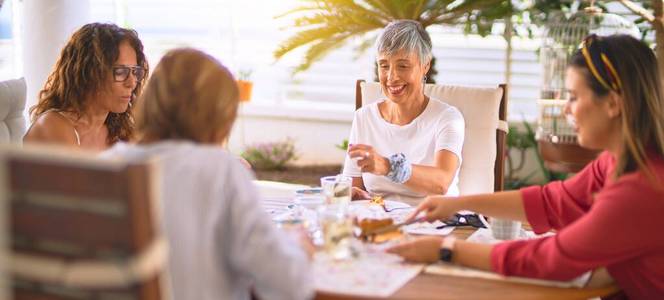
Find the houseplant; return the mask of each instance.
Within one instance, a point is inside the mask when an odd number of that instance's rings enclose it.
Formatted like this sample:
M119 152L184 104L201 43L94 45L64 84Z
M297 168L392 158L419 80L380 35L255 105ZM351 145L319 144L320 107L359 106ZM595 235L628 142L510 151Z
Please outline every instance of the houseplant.
M245 150L242 152L241 156L249 162L252 166L254 168L258 170L281 170L285 169L286 165L297 158L297 153L296 155L294 140L290 138L288 138L282 141L259 143L253 145L247 146Z
M245 148L241 156L247 160L252 166L257 179L315 186L320 185L320 177L338 174L341 169L341 165L337 164L319 165L295 165L291 163L297 158L297 153L294 140L289 138L284 140L266 143L260 143L251 145Z

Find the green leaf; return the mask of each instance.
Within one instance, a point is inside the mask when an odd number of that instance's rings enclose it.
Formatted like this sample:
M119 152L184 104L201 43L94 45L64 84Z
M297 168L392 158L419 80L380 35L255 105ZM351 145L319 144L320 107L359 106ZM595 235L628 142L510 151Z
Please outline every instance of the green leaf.
M313 44L306 52L304 61L294 70L294 74L305 70L310 67L311 63L319 59L326 54L333 50L343 46L343 42L347 39L353 35L351 34L338 34L338 35L322 40Z
M275 58L279 59L280 58L287 53L295 49L308 44L317 40L324 39L332 36L337 33L337 29L325 26L327 27L319 27L298 32L296 35L290 38L278 46L278 48L274 53Z

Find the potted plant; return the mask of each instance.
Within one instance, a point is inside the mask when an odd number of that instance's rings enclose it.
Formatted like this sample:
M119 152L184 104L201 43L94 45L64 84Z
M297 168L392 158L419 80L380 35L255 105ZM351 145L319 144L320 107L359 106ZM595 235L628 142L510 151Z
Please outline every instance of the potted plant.
M238 76L237 83L239 91L239 100L242 102L246 102L250 101L252 93L253 83L250 79L252 71L249 69L243 69L238 72Z
M282 141L259 143L253 145L247 146L241 155L246 160L257 170L284 170L289 163L297 158L294 140L290 138L288 138Z

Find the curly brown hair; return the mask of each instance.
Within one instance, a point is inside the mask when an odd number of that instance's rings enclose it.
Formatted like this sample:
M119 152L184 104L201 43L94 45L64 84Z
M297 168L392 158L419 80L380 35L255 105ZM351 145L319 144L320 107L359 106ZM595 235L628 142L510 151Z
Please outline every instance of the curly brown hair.
M126 141L132 138L134 129L134 123L131 103L139 97L149 73L148 64L143 49L143 45L135 30L121 28L114 24L102 23L91 23L83 26L73 34L61 52L60 56L39 95L39 102L30 109L31 118L33 123L42 114L50 110L56 110L74 113L80 118L86 107L85 99L91 94L104 89L112 70L113 65L119 56L119 45L126 40L135 51L138 65L145 69L145 75L137 84L134 90L132 99L126 111L122 113L109 112L105 121L108 131L107 143L112 144L120 140Z

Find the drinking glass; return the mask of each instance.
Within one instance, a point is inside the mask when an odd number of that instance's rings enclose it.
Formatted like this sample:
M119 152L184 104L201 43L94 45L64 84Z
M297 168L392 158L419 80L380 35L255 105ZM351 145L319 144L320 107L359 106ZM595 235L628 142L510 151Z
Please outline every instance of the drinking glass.
M351 200L352 178L350 177L339 174L340 175L321 177L321 186L326 197L326 204L339 204L348 205Z
M304 226L307 230L315 245L323 245L322 235L318 219L317 210L320 206L325 204L325 200L326 198L321 188L307 188L298 190L295 193L294 203L297 207L298 214L303 218Z
M502 219L490 218L489 222L490 224L492 234L494 238L502 240L510 240L518 238L520 234L521 228L521 222L517 221L508 220Z
M338 260L342 260L350 258L352 253L353 225L352 220L348 214L343 204L326 204L318 208L318 217L322 230L324 250L332 257Z

